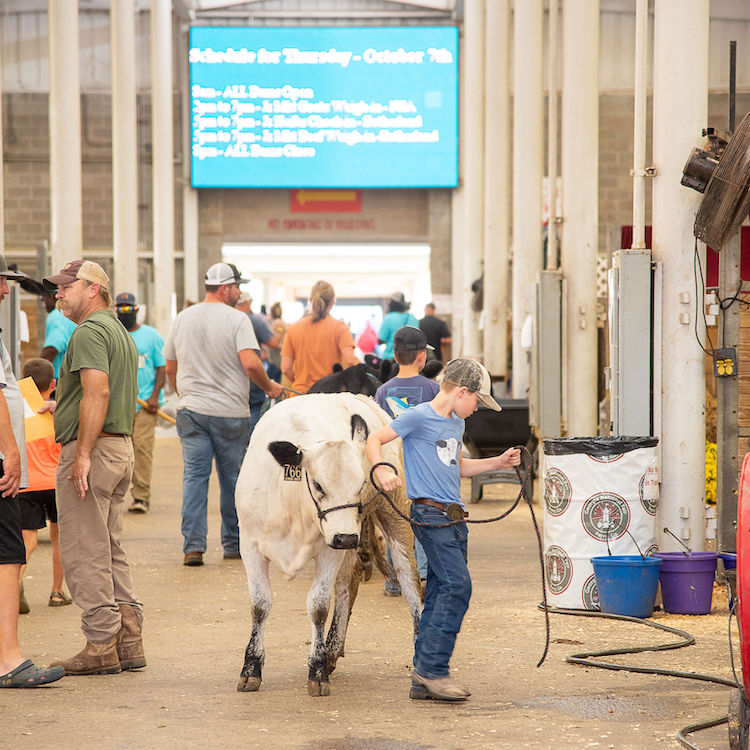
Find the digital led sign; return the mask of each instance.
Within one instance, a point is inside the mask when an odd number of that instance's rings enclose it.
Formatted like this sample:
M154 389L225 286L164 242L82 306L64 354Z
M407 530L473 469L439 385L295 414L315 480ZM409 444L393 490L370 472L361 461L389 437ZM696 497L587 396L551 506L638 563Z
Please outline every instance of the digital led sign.
M457 183L458 137L458 44L456 27L279 28L257 27L192 27L189 47L192 186L196 187L279 188L378 188L455 187Z

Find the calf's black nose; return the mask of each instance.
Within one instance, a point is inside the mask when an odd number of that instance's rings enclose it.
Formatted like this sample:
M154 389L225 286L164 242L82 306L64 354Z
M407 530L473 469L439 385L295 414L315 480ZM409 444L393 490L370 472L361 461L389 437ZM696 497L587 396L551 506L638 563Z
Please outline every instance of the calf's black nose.
M358 543L358 534L335 534L330 546L335 549L352 549L356 547Z

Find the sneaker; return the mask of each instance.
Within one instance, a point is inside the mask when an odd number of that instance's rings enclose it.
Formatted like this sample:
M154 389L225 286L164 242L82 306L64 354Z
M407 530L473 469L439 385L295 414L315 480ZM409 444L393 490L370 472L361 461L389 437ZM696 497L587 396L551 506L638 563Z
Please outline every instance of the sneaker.
M229 551L225 550L223 554L223 559L228 560L241 559L241 554L239 550Z
M184 558L183 565L188 566L201 566L204 564L203 559L203 552L197 551L193 551L185 553Z
M134 499L132 504L128 509L129 512L140 513L145 513L149 511L149 503L150 502L138 499Z

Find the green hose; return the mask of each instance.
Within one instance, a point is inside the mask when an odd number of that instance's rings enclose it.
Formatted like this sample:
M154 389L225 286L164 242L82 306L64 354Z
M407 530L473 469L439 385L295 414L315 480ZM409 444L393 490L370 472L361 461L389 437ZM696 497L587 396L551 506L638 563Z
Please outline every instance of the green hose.
M644 619L589 610L579 610L551 607L546 607L547 611L554 614L593 617L627 621L653 628L679 636L682 640L650 646L642 646L585 652L569 655L566 659L567 663L575 664L618 671L626 671L645 674L656 674L704 681L735 688L742 688L737 681L712 675L655 668L622 665L598 660L599 657L647 652L656 652L686 647L695 644L695 638L689 633L658 623ZM691 750L701 750L683 736L694 732L728 722L728 715L704 722L687 726L679 730L677 738L680 743ZM546 609L540 602L539 609Z

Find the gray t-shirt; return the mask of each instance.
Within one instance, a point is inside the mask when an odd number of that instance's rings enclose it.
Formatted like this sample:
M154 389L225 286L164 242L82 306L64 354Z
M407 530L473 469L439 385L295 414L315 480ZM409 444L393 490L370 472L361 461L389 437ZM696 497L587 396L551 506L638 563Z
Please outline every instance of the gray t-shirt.
M167 337L163 352L167 360L177 360L177 387L179 394L178 409L185 409L209 416L234 417L249 417L249 379L240 362L238 352L245 349L259 350L259 346L250 320L246 314L222 303L204 303L190 306L178 314Z
M27 463L25 436L25 403L18 387L12 368L12 364L6 347L0 341L0 387L6 400L10 416L13 432L20 455L21 469L21 477L20 488L28 488Z

